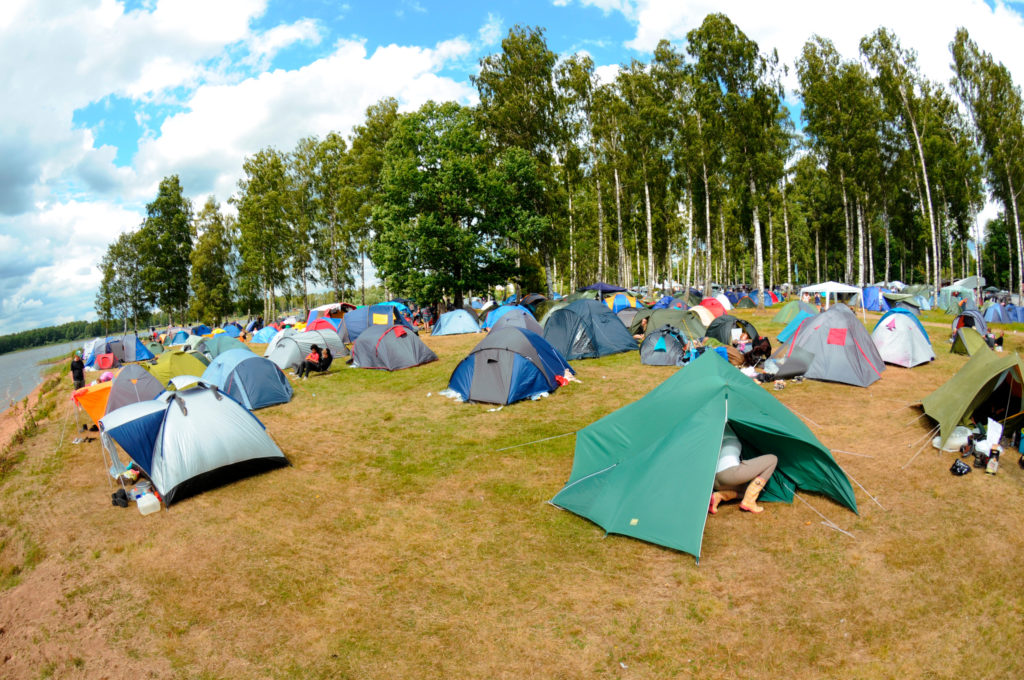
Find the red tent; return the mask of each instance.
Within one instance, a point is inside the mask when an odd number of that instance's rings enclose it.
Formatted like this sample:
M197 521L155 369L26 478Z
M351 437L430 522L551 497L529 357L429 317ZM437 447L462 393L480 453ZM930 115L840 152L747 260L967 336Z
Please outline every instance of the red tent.
M341 319L333 319L321 316L305 326L305 331L324 330L328 330L338 332L341 323Z
M727 310L724 307L716 298L705 298L701 301L700 305L708 309L716 318L725 314Z

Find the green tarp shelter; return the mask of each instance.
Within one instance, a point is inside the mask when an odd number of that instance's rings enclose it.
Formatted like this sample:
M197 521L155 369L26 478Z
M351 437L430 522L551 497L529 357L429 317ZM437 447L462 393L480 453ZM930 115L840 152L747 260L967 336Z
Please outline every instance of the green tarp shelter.
M667 325L682 331L689 337L697 339L704 337L706 329L696 312L671 308L666 309L648 310L639 310L633 318L629 328L631 335L641 333L641 322L644 317L648 319L645 335L663 327Z
M984 337L974 328L965 326L957 329L951 347L951 353L973 356L980 351L988 351L989 349Z
M922 407L925 413L939 424L942 445L958 425L969 424L973 421L984 424L989 417L1003 423L1005 433L1021 426L1024 422L1022 410L1022 387L1024 383L1024 364L1016 353L1000 354L990 351L976 353L956 374L945 383L922 400Z
M788 324L798 315L801 310L813 315L817 314L819 310L815 305L799 300L791 300L783 305L773 318L771 322L775 323Z
M760 500L791 502L796 489L821 493L856 512L856 502L850 483L827 449L803 422L767 391L710 350L641 398L578 432L571 476L566 485L550 502L593 521L608 532L626 535L692 554L699 559L706 519L725 423L729 422L743 443L743 458L774 452L780 462Z

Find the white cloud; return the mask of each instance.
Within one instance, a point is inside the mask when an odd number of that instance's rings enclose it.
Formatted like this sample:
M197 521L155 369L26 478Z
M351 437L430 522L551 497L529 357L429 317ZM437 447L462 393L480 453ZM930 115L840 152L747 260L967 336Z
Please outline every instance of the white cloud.
M56 317L83 319L91 314L96 291L101 278L97 265L106 251L107 245L121 233L135 228L143 219L141 213L107 202L73 200L42 207L36 212L0 220L0 323L10 332L56 323Z
M339 40L333 54L293 71L276 70L233 84L200 86L185 104L188 110L165 119L156 137L142 141L134 165L141 178L139 201L151 194L161 177L171 171L180 173L187 192L197 196L213 192L223 201L234 191L244 157L270 145L288 151L302 137L336 131L346 134L363 119L367 107L387 96L395 96L404 110L417 108L428 99L471 102L476 93L470 86L435 74L449 61L466 56L471 48L462 38L441 42L433 49L392 45L379 48L368 56L363 41Z
M486 46L496 45L500 42L503 32L503 19L499 16L489 12L487 21L479 30L478 35L481 45Z
M263 33L252 36L248 42L249 54L248 63L257 64L265 68L278 52L297 43L304 42L314 45L319 44L322 38L322 30L317 20L303 19L290 24L282 24Z
M594 70L596 76L601 84L610 84L615 80L620 70L620 64L611 64L596 67Z

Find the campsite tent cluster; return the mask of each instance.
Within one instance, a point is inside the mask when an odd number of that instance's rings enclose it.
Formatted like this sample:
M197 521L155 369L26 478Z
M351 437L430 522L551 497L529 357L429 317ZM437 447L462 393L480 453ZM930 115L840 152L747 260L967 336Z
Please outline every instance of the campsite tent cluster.
M924 305L889 293L827 283L812 289L825 309L795 299L785 303L770 291L740 296L731 292L703 298L694 290L645 305L640 296L599 283L562 300L549 300L536 294L480 310L472 305L440 315L431 331L441 349L446 335L486 333L452 371L447 388L460 401L503 405L549 395L575 378L571 362L637 350L642 364L683 367L646 396L592 424L579 433L571 476L551 502L589 519L610 532L632 536L700 556L707 507L726 423L742 440L745 457L771 451L780 457L777 469L764 493L764 500L791 501L797 489L820 493L855 512L857 507L849 482L827 449L804 424L767 391L734 365L739 348L762 339L753 324L741 315L759 299L779 308L772 321L783 326L774 355L754 357L761 373L777 379L795 376L865 387L880 379L887 364L910 368L935 359L931 342L917 315ZM355 368L406 370L438 359L401 303L368 306L328 305L312 311L305 321L249 329L252 343L266 344L261 357L239 339L241 326L172 328L154 346L131 335L95 339L83 348L90 367L101 369L127 364L113 379L78 390L73 398L101 427L101 438L116 471L118 446L150 479L167 504L211 483L288 463L252 410L290 402L294 393L286 372L299 369L314 345L331 353L322 370L340 358ZM962 373L925 400L925 411L939 422L943 437L960 421L997 413L1000 400L1020 418L1024 364L988 351L985 313L960 307L952 325L952 350L972 355ZM845 301L885 311L870 333Z

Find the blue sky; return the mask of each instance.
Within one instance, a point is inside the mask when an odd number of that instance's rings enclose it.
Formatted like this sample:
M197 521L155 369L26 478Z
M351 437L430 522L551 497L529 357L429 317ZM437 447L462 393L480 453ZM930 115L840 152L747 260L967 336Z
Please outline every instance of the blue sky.
M100 275L96 266L108 246L121 233L138 227L162 177L178 173L188 196L199 205L211 194L224 204L235 190L244 157L266 146L289 150L301 136L351 131L367 107L384 96L396 96L403 110L415 109L429 98L474 103L476 93L469 80L481 57L500 50L500 40L514 24L544 26L550 48L562 55L586 50L607 79L634 57L646 61L660 38L681 42L709 11L724 11L765 50L777 48L783 61L791 65L805 40L814 32L830 37L845 56L855 58L859 39L883 23L918 53L922 71L935 80L948 81L948 45L957 26L966 26L979 44L1009 66L1019 84L1024 67L1022 6L979 0L865 0L849 4L790 1L585 0L441 2L426 0L333 1L221 0L4 0L0 6L0 87L6 102L0 109L0 330L10 332L95 316L93 306Z

